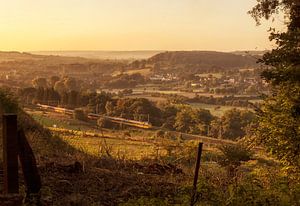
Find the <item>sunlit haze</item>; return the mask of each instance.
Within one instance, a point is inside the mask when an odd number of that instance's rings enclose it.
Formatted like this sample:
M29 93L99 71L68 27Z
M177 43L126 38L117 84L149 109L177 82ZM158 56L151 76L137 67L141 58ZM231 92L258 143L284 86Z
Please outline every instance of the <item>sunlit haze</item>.
M0 0L1 4L0 11L0 50L36 51L45 50L215 50L222 51L245 50L260 50L269 49L271 45L268 41L268 35L267 31L270 26L282 27L280 19L276 24L265 23L257 28L254 21L247 13L257 1L253 0L153 0L149 1L144 0L34 0Z

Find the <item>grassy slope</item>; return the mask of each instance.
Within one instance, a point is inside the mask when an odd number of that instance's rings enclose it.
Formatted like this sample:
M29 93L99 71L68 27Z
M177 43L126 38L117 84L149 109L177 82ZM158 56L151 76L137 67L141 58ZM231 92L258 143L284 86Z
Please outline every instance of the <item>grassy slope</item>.
M54 135L44 128L28 115L22 111L19 112L20 121L34 150L39 167L43 184L42 193L42 200L45 205L115 205L126 202L131 199L126 205L188 205L189 201L190 187L186 186L191 185L196 148L188 145L178 145L174 140L161 140L158 144L167 151L167 155L163 154L158 154L155 159L136 161L130 160L121 155L117 156L112 149L119 141L114 142L110 145L101 145L102 151L98 156L86 154L87 150L82 147L80 151L69 144L72 140L94 145L94 141L98 138L90 138L83 136L72 136ZM226 181L224 170L214 163L216 156L216 150L212 148L209 150L205 150L203 154L201 170L201 178L208 179L219 184L224 183L226 188ZM159 165L167 165L167 163L172 163L183 169L184 174L172 172ZM71 166L65 167L73 163L78 160L84 167L83 172L77 173L70 169ZM137 146L128 144L127 140L123 140L130 150L135 150ZM251 167L257 167L255 162L251 166L246 168L246 171L252 170ZM139 134L142 136L148 134Z
M43 204L48 205L115 205L121 202L125 202L129 199L138 198L141 196L152 196L161 197L174 196L180 184L185 178L179 179L175 176L166 175L146 174L140 173L134 166L138 163L124 159L120 159L110 156L111 151L106 149L108 151L97 157L89 155L84 148L79 149L72 146L62 135L54 135L37 122L30 116L22 111L18 114L20 123L26 132L26 135L34 151L42 179L43 184L42 193L41 191ZM71 165L75 161L79 161L84 167L84 172L75 173L67 169L66 165ZM131 145L127 145L133 152L135 145ZM75 140L76 136L70 138ZM88 137L83 140L88 141Z
M190 192L193 172L196 148L191 144L182 143L172 140L162 139L149 143L148 139L151 133L130 132L130 138L144 137L136 140L126 139L123 132L104 131L104 136L109 136L104 141L99 137L92 137L85 135L76 135L64 132L57 138L76 148L82 152L77 151L71 155L62 157L62 154L44 161L40 168L44 183L43 191L44 197L49 197L57 205L116 205L120 204L129 205L189 205ZM214 200L209 200L218 194L219 201L231 201L230 196L226 191L232 186L225 170L219 166L216 162L219 152L215 147L204 148L202 159L200 180L201 184L199 186L205 200L204 205L214 205ZM238 184L250 184L247 182L247 176L254 175L261 179L261 192L269 190L263 186L268 185L273 175L261 176L266 171L277 171L276 164L262 153L258 151L252 160L242 165L239 169ZM75 160L85 163L85 172L77 174L66 171L62 169L60 163L68 164ZM169 162L183 169L184 174L164 173L155 173L160 170L155 165L159 163L166 166ZM142 151L155 151L154 145L161 148L159 154L152 153L147 155L141 156ZM52 121L59 121L55 117L49 114L45 114ZM66 124L67 126L72 127L72 124ZM242 193L237 195L242 198ZM251 185L253 180L249 180ZM133 159L141 159L138 161Z

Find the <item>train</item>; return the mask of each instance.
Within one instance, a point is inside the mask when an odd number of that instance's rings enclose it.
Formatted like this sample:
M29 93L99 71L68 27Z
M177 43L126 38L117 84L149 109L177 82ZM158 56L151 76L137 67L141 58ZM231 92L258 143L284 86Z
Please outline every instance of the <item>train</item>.
M74 114L74 110L72 110L64 108L51 106L49 105L38 104L36 105L42 109L50 110L55 112L62 113L70 115L73 115Z
M136 127L148 129L152 128L152 124L148 122L137 121L135 120L131 120L119 117L114 117L102 115L91 113L89 113L88 116L89 119L98 120L99 118L103 118L107 119L112 122L117 123L123 124Z
M141 128L148 129L152 128L152 124L148 122L145 122L127 119L119 117L115 117L102 115L93 113L90 113L86 116L90 119L93 120L97 120L102 117L103 118L105 118L112 122L131 126ZM69 115L73 115L74 114L74 110L72 110L64 108L51 106L49 105L37 104L38 107L45 110L49 110L52 111Z

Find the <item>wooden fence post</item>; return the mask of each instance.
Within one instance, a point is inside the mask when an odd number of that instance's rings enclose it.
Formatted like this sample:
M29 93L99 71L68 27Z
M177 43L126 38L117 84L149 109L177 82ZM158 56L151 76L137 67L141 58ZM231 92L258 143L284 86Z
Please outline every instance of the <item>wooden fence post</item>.
M21 128L18 132L18 142L19 144L18 149L19 159L21 164L24 177L24 180L26 188L26 193L29 194L35 194L39 192L41 188L41 180L36 163L35 157L33 152L28 141L27 140L24 132Z
M203 143L199 143L198 148L197 159L196 164L194 177L193 188L191 199L191 206L193 206L194 205L196 201L195 202L195 198L197 191L197 185L199 173L201 157L202 155Z
M18 171L18 154L17 121L17 115L15 114L4 114L3 117L3 160L4 166L3 164L4 174L4 194L19 193Z

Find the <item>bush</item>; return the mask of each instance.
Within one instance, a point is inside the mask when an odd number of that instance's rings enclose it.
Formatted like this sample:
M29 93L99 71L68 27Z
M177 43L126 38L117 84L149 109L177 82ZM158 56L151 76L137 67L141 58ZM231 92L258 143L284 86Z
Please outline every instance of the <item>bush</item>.
M106 118L99 118L97 121L97 125L101 128L108 128L110 129L114 127L114 124Z
M73 116L74 118L75 119L83 121L87 121L85 120L87 119L83 110L79 109L75 109L74 112Z
M251 160L253 153L248 148L243 145L239 144L233 144L229 145L224 145L220 147L219 148L222 153L222 154L218 160L218 164L226 168L229 176L235 176L235 173L236 169L242 164L240 163Z
M17 113L19 108L18 109L18 105L17 101L9 91L4 89L0 89L0 112L3 113Z
M159 130L157 131L155 136L159 138L164 138L165 132L163 130Z

